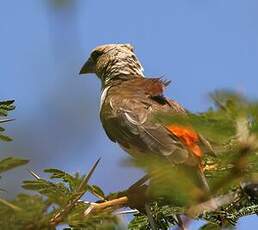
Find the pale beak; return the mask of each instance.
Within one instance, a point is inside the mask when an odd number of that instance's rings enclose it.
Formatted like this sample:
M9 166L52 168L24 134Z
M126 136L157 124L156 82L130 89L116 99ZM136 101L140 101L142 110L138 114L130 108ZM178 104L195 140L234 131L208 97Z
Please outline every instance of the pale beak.
M95 64L91 57L90 57L83 66L80 71L79 74L84 74L95 73Z

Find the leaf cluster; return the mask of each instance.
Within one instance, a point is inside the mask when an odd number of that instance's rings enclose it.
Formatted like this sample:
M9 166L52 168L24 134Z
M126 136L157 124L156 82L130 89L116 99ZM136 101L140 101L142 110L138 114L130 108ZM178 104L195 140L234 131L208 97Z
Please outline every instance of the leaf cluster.
M27 190L37 192L37 195L19 194L14 200L10 201L0 202L0 219L1 229L29 229L33 230L42 229L54 229L60 224L66 224L72 229L114 229L118 222L118 219L109 212L105 212L89 217L85 217L84 212L89 206L91 204L80 199L87 192L99 198L105 199L105 196L103 192L98 186L89 184L88 182L97 165L97 162L87 175L80 176L79 174L72 175L57 169L47 169L43 171L49 174L49 179L42 178L31 171L30 172L35 179L24 181L22 187ZM5 162L9 162L5 166L14 165L18 166L18 159L3 159L3 166ZM21 161L20 165L25 163L25 161Z
M241 217L258 213L258 158L258 103L233 92L229 91L218 91L210 95L215 105L206 112L197 114L189 113L185 117L168 114L159 114L154 118L165 124L178 124L191 127L198 131L204 142L211 144L204 156L202 164L204 173L210 186L210 195L198 186L195 173L190 168L173 167L165 160L158 157L145 157L133 162L133 165L139 167L147 172L150 178L148 185L139 183L126 190L106 195L99 186L90 184L89 181L98 163L98 160L86 175L71 174L58 169L45 169L44 172L48 174L48 178L44 178L31 171L33 179L24 181L22 187L30 193L16 195L15 199L7 201L0 198L0 221L1 229L54 229L61 224L65 224L67 229L121 229L121 220L115 212L119 207L110 207L98 212L94 212L89 215L84 213L91 208L92 203L84 200L89 196L94 196L97 204L124 196L128 197L128 203L124 206L136 209L137 213L127 227L133 230L153 229L153 228L165 230L177 225L182 225L182 220L186 223L194 219L207 221L200 229L208 230L234 227ZM8 158L0 161L0 173L13 168L27 163L26 159ZM3 102L4 106L12 106L11 102ZM179 216L189 216L185 219ZM216 204L215 208L210 204Z
M167 113L160 113L154 118L165 125L172 124L177 124L197 130L201 137L205 137L205 141L212 144L212 153L208 151L203 158L203 170L210 186L210 192L213 197L221 197L216 200L219 204L226 197L229 199L217 207L216 210L204 211L205 215L201 212L192 218L206 220L208 224L202 229L219 229L222 227L234 226L241 217L247 215L251 215L257 213L257 202L258 176L258 131L257 127L258 123L258 103L255 101L251 101L241 95L235 93L230 91L218 91L210 95L215 105L206 112L197 114L189 113L185 116ZM186 207L196 207L196 212L198 206L205 197L205 192L200 189L194 180L195 176L193 171L183 170L176 166L173 168L161 159L151 157L149 158L144 157L133 162L137 167L144 168L151 176L151 181L148 191L148 195L154 200L155 208L152 207L154 214L158 207L158 211L165 210L167 206L175 208L184 208L181 214L190 212ZM150 222L145 214L140 213L136 215L134 219L129 226L132 229L146 229L150 228ZM172 213L175 218L176 212L171 211L169 216L162 215L168 224L162 225L156 220L159 229L168 229L168 226L173 225L177 219L170 221ZM253 185L252 191L247 193L246 186ZM165 200L165 204L158 202L160 199ZM228 197L228 193L233 193L235 197L230 196Z
M2 123L3 124L12 120L13 119L7 119L6 117L8 116L8 112L15 109L15 108L14 104L13 106L14 100L8 100L4 101L0 101L0 141L11 141L12 139L8 136L4 134L5 128L2 127Z

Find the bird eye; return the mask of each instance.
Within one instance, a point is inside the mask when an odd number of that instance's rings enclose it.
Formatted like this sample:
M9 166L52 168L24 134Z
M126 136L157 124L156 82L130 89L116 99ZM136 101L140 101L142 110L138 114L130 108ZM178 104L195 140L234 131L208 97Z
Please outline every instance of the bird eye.
M103 52L99 50L96 50L92 52L91 57L93 60L94 61L96 61L103 53Z

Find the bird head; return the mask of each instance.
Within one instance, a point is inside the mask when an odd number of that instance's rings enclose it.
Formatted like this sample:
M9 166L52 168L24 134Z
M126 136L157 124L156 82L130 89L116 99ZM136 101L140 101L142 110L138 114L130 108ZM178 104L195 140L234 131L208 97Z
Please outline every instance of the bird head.
M104 45L98 46L94 49L93 49L88 59L81 69L79 74L85 74L94 73L101 79L103 87L113 81L119 79L123 80L127 80L136 77L143 77L143 69L139 61L134 52L133 46L129 44L108 44Z

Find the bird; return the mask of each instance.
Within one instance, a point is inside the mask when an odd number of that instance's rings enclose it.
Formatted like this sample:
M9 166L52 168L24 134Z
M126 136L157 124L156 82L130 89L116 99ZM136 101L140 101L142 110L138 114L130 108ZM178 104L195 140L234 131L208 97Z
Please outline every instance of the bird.
M196 131L192 128L176 124L170 124L166 125L154 119L156 114L162 112L174 115L178 115L187 116L187 111L176 101L165 96L164 92L170 82L158 77L148 77L144 75L144 71L141 63L136 55L134 48L131 44L106 44L98 46L93 49L89 57L78 74L96 74L101 82L100 115L100 119L103 127L109 139L117 144L134 158L148 156L159 156L173 165L181 165L194 171L198 178L198 186L205 191L209 191L209 186L203 172L201 165L202 159L205 149L210 149L209 143Z

